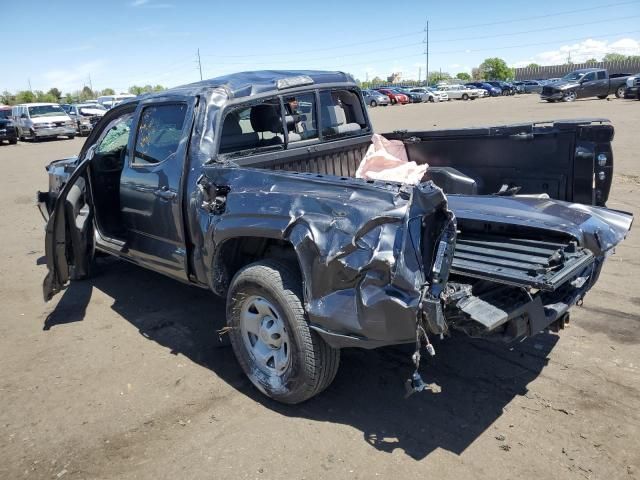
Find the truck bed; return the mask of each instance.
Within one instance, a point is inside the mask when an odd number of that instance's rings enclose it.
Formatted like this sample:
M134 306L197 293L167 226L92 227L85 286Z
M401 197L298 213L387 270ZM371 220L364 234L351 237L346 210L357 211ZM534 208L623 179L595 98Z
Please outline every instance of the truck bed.
M386 138L404 140L409 160L430 165L426 179L431 179L448 194L458 193L488 195L496 193L506 186L521 194L548 194L551 198L604 206L609 194L612 179L613 159L610 143L613 137L613 128L606 119L534 123L484 128L475 128L413 132L396 132L384 134ZM353 177L370 144L369 137L356 137L310 147L303 150L280 151L238 160L240 166L313 173L343 177ZM605 165L597 165L596 158L600 153L608 157Z

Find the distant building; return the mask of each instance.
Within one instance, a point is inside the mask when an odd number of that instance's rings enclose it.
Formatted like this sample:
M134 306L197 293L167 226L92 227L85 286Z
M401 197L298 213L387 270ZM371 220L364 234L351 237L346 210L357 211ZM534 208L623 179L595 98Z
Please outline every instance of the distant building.
M387 82L390 83L399 83L401 80L401 72L395 72L388 76L387 78Z

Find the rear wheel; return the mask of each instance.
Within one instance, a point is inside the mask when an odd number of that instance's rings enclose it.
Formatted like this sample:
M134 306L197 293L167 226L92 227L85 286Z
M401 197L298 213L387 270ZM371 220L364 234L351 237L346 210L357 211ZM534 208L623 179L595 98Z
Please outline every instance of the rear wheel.
M375 100L371 100L369 105L372 107L376 107L377 106L377 102Z
M625 91L625 87L624 85L617 88L615 94L616 98L623 98L624 96Z
M468 94L464 93L466 94L463 94L461 98L465 101L469 99L469 98Z
M75 137L75 135L69 135L67 136L68 140L73 140Z
M232 279L227 298L227 323L231 342L235 355L243 370L250 380L261 392L278 401L290 404L300 403L320 393L333 381L339 366L340 351L332 348L314 331L309 328L303 307L302 280L298 269L287 263L274 260L264 260L249 265L240 270Z
M9 140L9 143L13 145L17 144L18 139L17 138L13 138Z

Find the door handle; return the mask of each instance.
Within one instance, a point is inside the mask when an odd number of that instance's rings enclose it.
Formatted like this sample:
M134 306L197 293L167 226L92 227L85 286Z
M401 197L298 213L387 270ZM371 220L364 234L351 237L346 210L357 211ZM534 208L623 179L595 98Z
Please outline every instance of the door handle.
M158 197L167 200L171 200L175 199L177 195L176 192L167 189L167 187L161 187L163 188L154 191L154 194Z

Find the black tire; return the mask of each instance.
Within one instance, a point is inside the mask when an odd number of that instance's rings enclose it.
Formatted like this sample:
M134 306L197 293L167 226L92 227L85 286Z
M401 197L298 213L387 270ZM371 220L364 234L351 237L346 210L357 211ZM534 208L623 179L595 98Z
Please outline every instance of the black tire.
M463 101L467 101L469 98L468 94L464 93L461 98Z
M553 99L547 99L546 101L550 103L554 103L557 101Z
M18 141L18 139L16 138L12 138L14 139L10 139L9 142L12 145L16 145Z
M372 107L376 107L377 106L377 102L375 100L371 100L369 104L371 108Z
M597 98L603 100L607 98L609 96L607 95L600 95L598 96L597 97Z
M288 263L276 260L263 260L244 267L233 278L227 296L227 324L234 353L244 372L253 384L263 393L277 401L289 404L295 404L308 400L328 387L334 379L339 366L340 350L331 348L317 333L309 328L303 306L302 279L298 268ZM278 311L273 316L283 323L288 342L287 350L289 359L286 368L281 374L265 372L257 361L247 344L241 323L241 316L246 303L256 298L266 301ZM262 325L266 317L262 317Z
M566 102L572 102L576 100L577 98L577 93L574 91L568 91L564 94L563 99L563 101Z
M431 95L428 99L428 100L430 103L434 103L435 101L434 97L432 96Z
M624 85L617 88L615 94L616 98L623 98L624 96L625 91L625 87Z
M75 137L75 135L69 135L67 136L68 140L73 140Z

